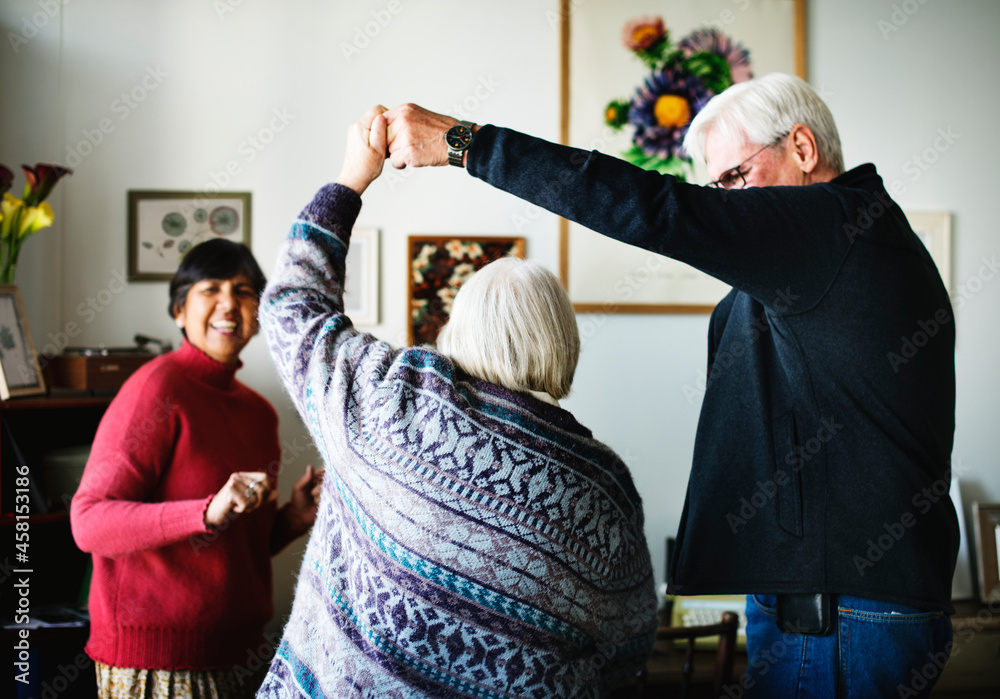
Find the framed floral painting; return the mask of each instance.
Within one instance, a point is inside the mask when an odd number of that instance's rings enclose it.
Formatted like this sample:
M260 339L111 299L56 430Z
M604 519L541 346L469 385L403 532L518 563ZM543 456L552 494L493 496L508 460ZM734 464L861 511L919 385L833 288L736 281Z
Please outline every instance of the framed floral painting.
M510 255L524 258L524 237L476 237L410 236L408 240L408 341L410 345L433 344L441 327L447 322L455 296L462 284L476 271L492 261Z
M644 168L681 177L692 183L707 183L703 165L694 162L681 146L688 124L709 99L736 82L777 71L805 76L805 0L627 0L615 3L582 3L564 0L561 4L561 139L564 144L616 156ZM567 220L560 221L560 276L578 312L617 313L708 313L729 289L725 284L683 263L620 243Z
M214 192L129 190L128 195L128 238L129 254L128 281L170 281L185 253L198 243L215 238L224 238L250 245L251 219L251 194L247 192Z

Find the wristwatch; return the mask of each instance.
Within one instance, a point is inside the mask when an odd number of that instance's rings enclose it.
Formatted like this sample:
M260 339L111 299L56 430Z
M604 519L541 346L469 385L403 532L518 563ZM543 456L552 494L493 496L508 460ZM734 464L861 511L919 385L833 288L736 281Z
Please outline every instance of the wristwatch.
M472 128L474 124L468 121L462 121L450 128L446 134L445 138L448 149L449 164L461 167L463 166L463 155L470 145L472 138Z

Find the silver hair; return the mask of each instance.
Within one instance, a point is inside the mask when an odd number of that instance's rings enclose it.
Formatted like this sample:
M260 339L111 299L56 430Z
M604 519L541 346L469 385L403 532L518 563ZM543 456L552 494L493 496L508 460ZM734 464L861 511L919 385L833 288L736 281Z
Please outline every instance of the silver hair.
M808 126L816 138L819 161L839 174L845 171L839 135L831 112L817 93L800 77L781 73L772 73L761 78L737 83L710 100L691 122L683 144L686 151L696 157L704 158L705 139L710 130L716 129L725 140L731 143L745 143L763 146L776 142L798 123Z
M448 323L440 330L436 347L468 374L515 391L545 391L558 400L569 393L579 356L580 342L574 311L565 291L553 273L538 263L507 256L488 264L463 284L454 300Z

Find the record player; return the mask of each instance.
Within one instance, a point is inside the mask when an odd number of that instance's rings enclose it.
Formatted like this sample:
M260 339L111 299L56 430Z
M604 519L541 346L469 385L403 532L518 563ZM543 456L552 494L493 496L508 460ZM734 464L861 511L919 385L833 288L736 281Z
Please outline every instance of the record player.
M54 388L79 390L94 394L112 394L118 391L127 378L145 363L158 355L149 348L150 343L159 345L160 353L170 351L172 345L143 335L135 335L136 346L114 347L66 347L62 354L51 358L47 367L49 385Z

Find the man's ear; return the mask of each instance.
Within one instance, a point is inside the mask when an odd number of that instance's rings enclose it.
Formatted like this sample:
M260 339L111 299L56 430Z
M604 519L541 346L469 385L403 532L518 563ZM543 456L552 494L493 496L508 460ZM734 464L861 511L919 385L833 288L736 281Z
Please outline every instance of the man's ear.
M792 155L797 166L805 174L813 173L819 164L819 155L815 136L808 126L801 124L795 124L790 133L790 141L793 151Z

